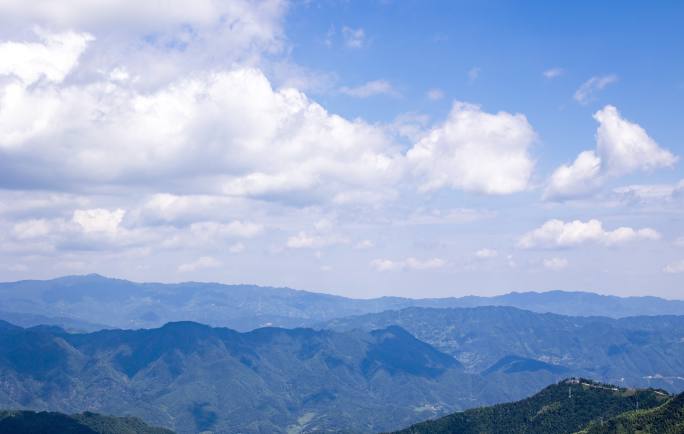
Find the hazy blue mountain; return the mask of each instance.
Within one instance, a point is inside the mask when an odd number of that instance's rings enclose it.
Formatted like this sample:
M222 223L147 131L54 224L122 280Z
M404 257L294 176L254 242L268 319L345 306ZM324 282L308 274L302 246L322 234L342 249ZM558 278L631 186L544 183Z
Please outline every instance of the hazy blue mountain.
M101 324L97 324L71 318L61 317L50 317L42 315L17 312L8 312L0 311L0 320L6 321L10 323L24 327L31 327L41 325L57 326L67 331L74 332L90 332L112 327Z
M372 299L352 299L333 295L282 288L190 282L176 284L138 283L95 275L70 276L44 281L23 281L0 284L0 311L44 316L52 318L66 318L86 324L100 324L120 328L157 327L169 321L193 320L215 326L223 326L243 331L265 326L294 327L310 326L319 322L346 316L402 309L408 307L472 307L492 305L516 307L537 312L548 312L574 316L606 316L615 318L637 315L684 315L684 301L666 300L653 297L634 297L624 298L579 292L514 293L493 297L480 297L470 296L458 298L414 299L387 297ZM75 328L65 322L51 321L46 323ZM116 303L116 310L110 307Z
M86 334L69 334L56 327L38 327L25 329L0 321L0 407L58 411L68 413L87 411L117 415L137 416L149 423L189 433L210 430L217 432L287 432L346 429L356 432L374 432L402 427L423 419L474 406L497 402L503 396L497 385L480 376L466 373L459 362L395 326L369 332L354 331L345 333L307 329L264 328L245 333L188 322L171 323L157 329L139 330L107 330Z
M529 394L568 375L583 376L601 381L643 387L649 386L660 387L676 392L684 390L684 316L651 316L616 319L601 317L575 317L536 313L509 307L479 307L475 308L410 308L332 320L321 325L322 328L330 328L342 331L355 329L372 330L397 324L420 339L453 356L462 363L468 373L481 373L486 379L499 382L511 397Z
M593 422L600 426L601 422L638 408L647 411L672 401L670 396L662 391L650 389L642 390L626 389L579 379L571 379L550 386L532 396L521 401L468 410L414 425L396 434L479 434L567 434L577 432ZM632 430L618 432L625 433L643 432ZM645 431L654 434L664 431ZM607 430L598 432L616 432Z
M89 412L71 415L55 412L40 412L11 410L9 411L0 411L0 433L23 434L173 434L171 430L149 426L138 418L128 417L118 417L106 416Z

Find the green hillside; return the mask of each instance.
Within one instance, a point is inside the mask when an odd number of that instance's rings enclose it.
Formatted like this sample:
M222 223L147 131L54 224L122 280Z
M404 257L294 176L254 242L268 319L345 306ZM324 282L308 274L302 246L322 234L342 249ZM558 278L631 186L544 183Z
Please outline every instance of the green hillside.
M684 433L684 394L679 394L658 407L631 411L620 415L602 423L598 422L592 423L579 434L630 434L634 433L645 434L680 434Z
M469 410L453 414L437 419L417 424L398 432L404 434L438 434L442 433L477 434L486 433L490 434L537 433L541 434L570 433L578 431L594 420L605 420L636 408L647 409L657 407L671 397L667 393L651 389L641 390L623 389L586 380L571 379L548 387L529 398L516 402Z
M149 426L139 419L134 417L119 417L105 416L89 412L71 415L55 412L11 411L0 411L0 433L27 434L46 434L50 433L71 434L173 434L171 430Z

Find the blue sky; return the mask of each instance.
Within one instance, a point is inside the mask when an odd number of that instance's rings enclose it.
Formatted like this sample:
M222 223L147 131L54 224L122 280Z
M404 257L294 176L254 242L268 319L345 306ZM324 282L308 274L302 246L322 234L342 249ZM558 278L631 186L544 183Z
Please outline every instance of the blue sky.
M316 2L199 0L192 11L181 1L143 3L115 0L96 7L84 0L22 2L0 0L0 277L9 280L95 272L137 280L246 282L331 292L351 296L442 296L559 289L683 298L680 282L684 271L684 177L681 158L684 153L684 35L682 2L515 2L324 1Z

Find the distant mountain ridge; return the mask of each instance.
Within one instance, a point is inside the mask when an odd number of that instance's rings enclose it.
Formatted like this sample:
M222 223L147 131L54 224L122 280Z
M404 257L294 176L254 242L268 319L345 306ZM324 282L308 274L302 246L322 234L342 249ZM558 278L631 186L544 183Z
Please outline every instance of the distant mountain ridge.
M70 276L49 280L34 280L0 283L0 319L13 320L9 315L25 315L24 326L37 325L30 322L30 315L46 317L45 321L52 325L69 326L69 320L77 325L70 328L93 331L97 326L123 328L156 327L172 321L190 320L246 331L265 326L292 327L305 327L336 318L414 307L455 307L508 306L542 313L546 312L572 316L603 316L617 318L638 315L684 315L684 301L663 299L654 297L620 297L581 292L565 292L561 291L514 293L491 297L468 296L456 298L411 299L396 297L384 297L372 299L354 299L333 295L282 288L191 282L172 284L133 282L94 275ZM110 309L112 303L117 303L117 310Z

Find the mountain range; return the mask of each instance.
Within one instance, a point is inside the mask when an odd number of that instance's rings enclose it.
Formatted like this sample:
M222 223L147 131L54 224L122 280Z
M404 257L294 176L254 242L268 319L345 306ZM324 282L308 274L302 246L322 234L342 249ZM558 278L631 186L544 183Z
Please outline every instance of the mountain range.
M149 423L185 433L206 431L221 432L311 432L347 429L354 433L392 430L457 411L525 398L570 375L630 387L657 387L675 394L684 391L684 316L675 315L683 302L649 297L623 298L584 293L512 293L501 296L436 299L381 298L366 300L281 288L205 283L138 283L92 275L0 284L0 317L9 321L0 321L0 408L60 411L71 414L85 411L139 417ZM623 316L635 311L649 312L652 316Z
M140 417L149 423L187 433L209 430L217 432L289 432L346 429L356 432L375 432L397 428L451 411L499 401L503 395L497 385L476 375L466 373L459 362L395 326L369 332L341 332L298 329L263 328L245 333L188 322L180 322L146 330L106 330L85 334L69 334L58 328L42 326L27 329L0 322L0 408L11 408L59 411L69 413L84 411Z
M684 315L684 301L663 299L654 297L615 297L583 292L565 292L561 291L514 293L491 297L467 296L463 297L416 299L389 297L370 299L352 299L334 295L283 288L191 282L173 284L153 283L139 283L92 274L83 276L68 276L50 280L34 280L0 283L0 319L17 322L17 315L24 315L19 324L27 326L45 324L57 325L69 330L94 331L103 328L123 328L158 327L168 322L189 320L244 331L266 326L291 327L306 327L336 318L414 307L444 308L449 307L509 306L540 313L553 313L572 316L603 316L617 318L639 315ZM114 303L118 309L110 309Z
M542 314L509 307L490 306L474 308L412 308L336 319L322 324L320 328L340 330L371 330L392 325L401 326L418 338L457 359L469 373L479 373L489 379L505 385L510 397L525 396L565 376L582 376L606 382L643 387L659 387L675 392L684 391L684 316L646 316L615 319L603 317L574 317L551 314Z

